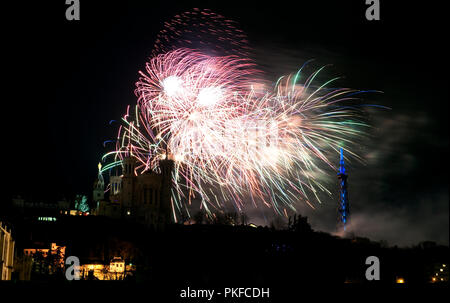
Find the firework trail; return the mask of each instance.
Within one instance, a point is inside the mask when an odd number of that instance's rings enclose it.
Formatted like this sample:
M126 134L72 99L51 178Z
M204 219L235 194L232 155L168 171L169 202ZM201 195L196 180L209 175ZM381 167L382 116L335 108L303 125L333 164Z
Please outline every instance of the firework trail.
M335 168L328 159L344 145L348 154L358 157L351 148L356 138L364 135L365 122L360 108L349 105L359 91L345 88L332 89L328 88L337 78L316 86L315 79L324 68L305 76L302 68L297 73L280 78L271 90L261 77L261 73L253 62L243 55L242 49L233 49L232 54L218 55L206 54L203 50L175 47L168 51L161 42L162 36L168 43L167 29L171 29L178 38L185 32L173 30L185 16L181 15L166 25L157 42L156 51L161 52L150 59L136 84L137 105L132 112L128 109L118 133L115 150L105 155L103 159L113 156L115 161L105 166L103 171L119 165L123 157L132 155L138 162L136 172L141 173L150 170L158 171L158 159L169 157L174 160L173 187L174 211L180 211L195 198L200 198L202 207L209 213L211 208L221 209L229 202L239 211L249 199L256 207L260 202L280 214L286 214L286 209L295 210L295 201L302 200L314 207L312 200L320 201L317 192L330 192L313 177L319 173L323 173L322 164ZM213 16L212 20L224 18L197 12L193 14L205 18ZM197 28L211 27L211 23L201 23Z

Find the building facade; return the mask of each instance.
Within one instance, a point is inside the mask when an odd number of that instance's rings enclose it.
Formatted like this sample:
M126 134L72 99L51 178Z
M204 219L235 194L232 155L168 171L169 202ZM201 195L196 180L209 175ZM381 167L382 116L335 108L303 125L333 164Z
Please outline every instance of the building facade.
M86 280L92 279L95 280L123 280L127 277L133 276L136 270L136 266L131 264L126 264L124 260L120 257L115 257L111 260L109 266L99 262L95 263L84 264L80 266L81 279Z
M168 159L161 160L159 164L160 173L151 170L147 171L142 174L135 174L136 163L134 157L127 157L123 159L121 176L114 175L110 176L109 200L106 200L100 192L104 192L104 182L100 171L102 166L99 166L99 176L94 185L93 197L98 207L93 214L114 218L123 218L130 219L154 228L159 228L170 222L171 204L171 192L173 161Z
M1 273L0 280L11 280L11 275L13 270L15 242L12 237L10 229L4 223L0 221L0 265Z

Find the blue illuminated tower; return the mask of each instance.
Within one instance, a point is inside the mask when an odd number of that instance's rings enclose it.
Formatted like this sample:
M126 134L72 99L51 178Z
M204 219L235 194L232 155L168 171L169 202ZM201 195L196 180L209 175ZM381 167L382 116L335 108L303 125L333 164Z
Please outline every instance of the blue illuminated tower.
M340 152L340 167L339 172L337 175L340 182L340 191L339 206L338 210L339 214L339 221L345 232L346 230L346 226L348 222L349 218L349 203L348 199L347 180L348 175L346 173L344 159L343 154L343 150L341 147Z

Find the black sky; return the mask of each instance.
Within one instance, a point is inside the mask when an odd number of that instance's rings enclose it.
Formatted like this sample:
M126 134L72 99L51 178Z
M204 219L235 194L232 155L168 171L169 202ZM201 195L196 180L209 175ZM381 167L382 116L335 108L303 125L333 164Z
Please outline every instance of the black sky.
M380 238L394 229L409 228L408 240L402 244L425 239L448 243L448 85L446 72L448 68L443 42L446 38L442 8L437 4L428 3L419 5L381 1L381 21L367 21L365 17L366 1L307 1L283 2L241 1L218 3L211 1L192 2L154 1L81 1L81 20L68 22L65 18L65 0L51 2L33 1L2 5L4 40L3 47L4 75L3 101L4 137L3 150L7 180L5 186L8 197L17 194L56 198L81 193L90 194L98 161L105 150L101 143L115 136L117 130L108 124L111 119L120 119L128 104L135 104L134 84L151 51L156 35L166 21L176 14L195 7L208 8L236 21L247 34L251 45L265 55L261 63L269 65L277 72L292 72L306 60L314 58L321 64L333 63L333 72L345 76L345 85L353 88L382 90L384 94L370 97L370 101L393 108L375 115L373 137L363 154L370 158L366 167L354 165L351 192L356 221L362 225L377 216L381 219L370 224L400 220L368 234ZM305 209L316 227L330 231L331 206L318 216ZM398 234L391 240L398 243L402 235Z

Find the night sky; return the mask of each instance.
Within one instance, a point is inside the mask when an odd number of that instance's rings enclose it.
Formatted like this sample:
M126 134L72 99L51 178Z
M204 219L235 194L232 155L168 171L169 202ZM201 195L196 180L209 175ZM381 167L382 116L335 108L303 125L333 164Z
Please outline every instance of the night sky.
M365 17L366 1L338 1L248 2L243 6L241 1L218 4L212 1L175 3L171 1L97 2L81 0L81 20L69 22L65 18L65 0L51 2L33 1L3 5L3 51L4 73L3 102L3 148L7 198L19 194L36 199L55 199L80 193L90 194L97 172L96 166L104 152L103 141L114 138L117 130L108 121L120 119L129 104L135 104L134 85L151 52L155 37L166 21L176 14L195 7L208 8L237 22L247 34L251 45L255 50L255 59L270 72L280 75L295 71L308 59L315 59L318 65L333 64L330 74L346 77L342 83L351 88L381 90L382 94L364 95L368 102L383 105L392 109L372 112L371 139L361 143L361 151L367 164L350 163L348 167L353 224L359 234L378 240L385 239L390 244L409 245L426 239L449 245L448 149L448 102L447 61L442 44L446 36L443 17L438 14L443 8L428 6L381 1L381 21L367 21ZM300 211L308 216L314 229L332 231L335 225L336 199L330 198L315 210L301 207ZM255 222L264 223L261 218L254 217ZM248 211L256 216L260 211Z

